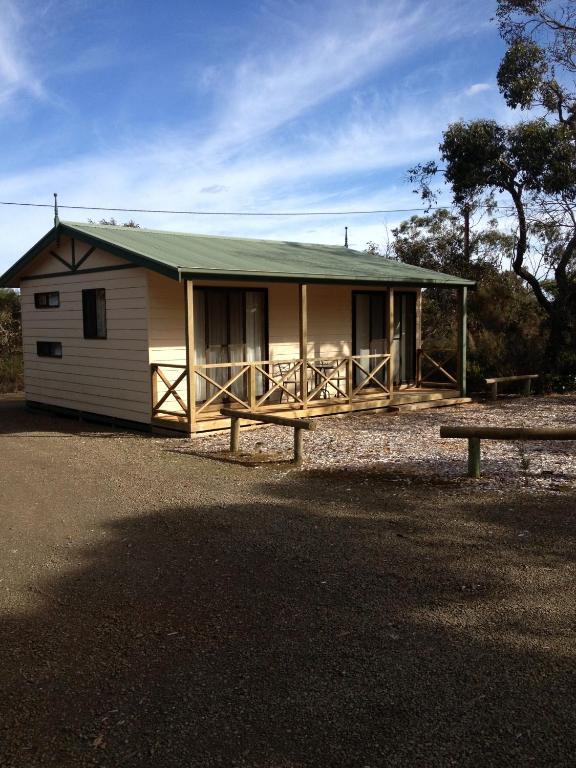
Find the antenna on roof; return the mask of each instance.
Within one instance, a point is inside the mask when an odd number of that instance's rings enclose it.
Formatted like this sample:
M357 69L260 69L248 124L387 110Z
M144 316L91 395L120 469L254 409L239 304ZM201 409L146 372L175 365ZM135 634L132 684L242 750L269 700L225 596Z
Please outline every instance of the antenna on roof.
M57 193L53 193L54 195L54 226L56 227L60 223L58 209Z
M345 236L344 247L348 248L348 228L346 225L345 230Z

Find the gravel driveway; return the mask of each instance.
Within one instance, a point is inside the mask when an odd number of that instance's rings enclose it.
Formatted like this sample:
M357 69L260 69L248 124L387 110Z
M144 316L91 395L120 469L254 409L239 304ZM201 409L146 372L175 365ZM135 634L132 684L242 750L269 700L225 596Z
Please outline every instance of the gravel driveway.
M0 766L14 768L152 767L295 768L300 766L442 768L446 766L571 766L576 752L576 492L568 475L553 487L493 486L456 477L362 463L328 467L311 464L296 472L284 464L249 467L181 453L184 441L146 436L25 412L17 401L0 399L0 611ZM415 424L426 424L431 412L411 415ZM245 440L265 440L261 429Z

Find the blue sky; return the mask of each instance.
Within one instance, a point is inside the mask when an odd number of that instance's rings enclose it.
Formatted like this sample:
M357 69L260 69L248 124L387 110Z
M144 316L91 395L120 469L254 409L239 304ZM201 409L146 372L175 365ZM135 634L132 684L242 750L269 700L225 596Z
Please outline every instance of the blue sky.
M435 156L443 128L454 119L486 116L507 120L508 113L495 85L495 74L503 49L491 19L495 2L472 0L297 0L172 0L167 3L127 0L0 0L0 201L50 202L55 190L62 204L203 210L288 211L401 208L419 205L404 177L408 166ZM344 225L349 225L352 246L363 249L368 239L382 243L402 215L253 218L133 214L142 226L217 234L342 243ZM50 210L0 207L0 273L52 226ZM84 221L105 214L61 210L61 218Z

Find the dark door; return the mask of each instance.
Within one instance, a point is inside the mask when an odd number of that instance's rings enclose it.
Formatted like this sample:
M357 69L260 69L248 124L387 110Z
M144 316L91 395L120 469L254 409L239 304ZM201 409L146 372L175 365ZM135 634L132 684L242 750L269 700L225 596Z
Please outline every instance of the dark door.
M394 292L394 338L395 344L394 381L395 385L413 383L415 379L416 347L416 297L414 292Z
M221 364L259 361L267 359L266 321L267 306L265 290L258 290L204 288L194 288L194 327L196 362L199 366L210 365L219 366L206 369L207 375L219 384L223 384L239 371L239 366L227 366ZM196 397L199 402L209 398L216 391L215 387L198 377ZM243 377L231 385L231 391L238 397L245 397L246 379Z
M366 292L353 292L353 355L359 358L358 362L366 371L373 371L382 360L378 358L371 358L370 355L382 355L387 353L388 349L386 315L387 292ZM355 366L354 383L357 387L366 376ZM378 381L385 384L385 369L381 369L376 375Z

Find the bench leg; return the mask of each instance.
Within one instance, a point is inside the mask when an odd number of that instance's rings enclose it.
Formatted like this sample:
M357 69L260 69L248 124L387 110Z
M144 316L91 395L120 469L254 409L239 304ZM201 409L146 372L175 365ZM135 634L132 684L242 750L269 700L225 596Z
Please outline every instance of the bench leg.
M481 457L480 438L468 438L468 476L477 479L481 477L480 463Z
M498 384L494 382L491 386L491 398L494 402L495 401L497 400L498 392Z
M239 448L240 418L231 418L230 437L230 453L237 453L239 450Z
M525 396L530 396L531 392L531 380L527 379L524 383L523 391Z
M303 458L303 429L294 428L294 464L298 465L302 464Z

